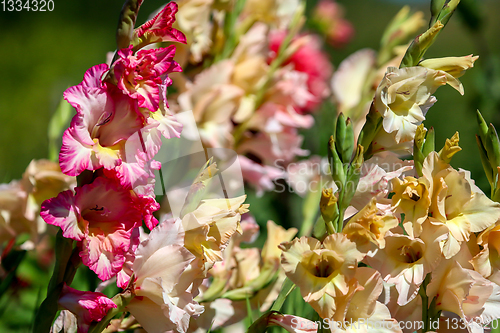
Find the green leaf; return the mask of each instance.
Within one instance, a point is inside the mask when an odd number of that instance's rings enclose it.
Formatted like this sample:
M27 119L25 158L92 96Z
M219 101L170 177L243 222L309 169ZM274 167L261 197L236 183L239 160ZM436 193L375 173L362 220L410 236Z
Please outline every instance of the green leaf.
M283 283L282 287L277 299L276 300L271 308L272 311L280 311L285 301L288 296L296 287L296 285L288 278L287 277Z
M493 170L490 163L488 159L487 153L479 135L476 135L476 140L478 147L479 152L484 171L492 189L492 191L495 186L493 179L493 174L494 176Z

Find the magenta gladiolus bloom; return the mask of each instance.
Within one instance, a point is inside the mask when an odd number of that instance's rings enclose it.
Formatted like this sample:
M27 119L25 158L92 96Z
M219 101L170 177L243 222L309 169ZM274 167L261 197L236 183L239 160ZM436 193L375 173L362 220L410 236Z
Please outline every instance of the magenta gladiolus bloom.
M62 228L64 237L82 241L82 249L80 253L83 263L96 273L102 281L109 279L122 269L125 259L124 254L129 250L133 229L141 225L143 219L149 222L148 227L152 228L158 223L156 219L152 218L152 203L154 199L150 197L137 195L134 191L125 189L115 180L99 177L91 183L75 189L75 194L70 190L62 192L56 197L47 200L42 204L41 215L45 222Z
M175 15L178 10L178 5L174 2L170 2L152 19L148 21L134 31L133 41L135 45L139 45L137 48L153 43L171 41L186 43L186 38L184 34L178 30L171 27L175 21Z
M98 292L85 291L81 291L68 287L65 283L59 301L59 305L73 313L77 317L78 323L78 333L84 333L88 331L90 324L94 321L100 322L106 315L111 308L117 308L117 305L103 294Z
M173 60L175 53L175 46L170 46L166 48L139 50L135 56L132 45L125 49L119 50L117 54L121 57L116 62L114 66L114 72L118 81L118 87L132 98L137 99L139 107L146 108L152 112L157 111L159 107L160 95L160 90L159 85L168 86L172 85L171 79L166 75L172 72L178 72L182 71L180 65Z
M64 98L76 109L77 113L72 120L70 127L65 131L59 159L62 171L67 175L76 176L86 169L93 170L101 168L112 169L121 164L124 153L124 145L126 140L143 126L144 118L138 111L137 103L124 94L114 86L102 83L101 78L108 70L108 65L102 64L90 68L86 73L84 79L79 85L71 87L65 91Z
M62 146L59 158L61 169L67 175L76 176L85 170L96 170L102 168L116 172L122 186L133 187L146 184L148 178L153 177L151 169L147 164L160 149L162 135L166 137L179 136L182 126L176 121L174 116L161 108L161 112L152 113L139 109L138 101L130 97L115 86L101 80L108 70L108 65L102 64L90 68L86 73L83 81L79 85L68 88L64 94L66 100L76 109L77 113L72 120L70 127L64 133Z

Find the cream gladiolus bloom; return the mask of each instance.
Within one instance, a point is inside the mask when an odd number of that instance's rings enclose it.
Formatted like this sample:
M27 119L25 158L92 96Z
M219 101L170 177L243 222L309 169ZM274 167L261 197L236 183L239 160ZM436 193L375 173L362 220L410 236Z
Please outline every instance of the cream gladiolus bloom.
M500 204L492 201L473 184L468 178L468 174L464 171L458 171L454 169L448 164L439 159L438 153L432 152L424 161L422 170L424 177L430 181L431 185L430 190L432 194L431 205L428 213L430 222L437 225L446 225L449 231L449 236L442 245L442 249L444 256L448 259L455 255L460 249L461 243L469 240L470 232L479 232L494 224L500 217Z
M484 277L500 285L500 225L492 225L479 235L477 241L484 248L470 261L474 267L474 269Z
M391 333L402 332L397 322L392 316L387 307L383 304L377 301L383 289L383 284L380 273L373 268L361 267L356 270L354 278L350 283L350 290L348 294L344 296L336 297L335 300L337 307L333 319L330 323L330 329L332 333L356 332L379 333ZM343 326L338 324L343 322Z
M169 330L174 330L178 332L187 332L191 316L197 316L203 312L203 307L193 300L193 294L188 286L193 282L194 275L190 279L184 275L188 270L190 265L195 258L183 245L183 232L180 220L163 220L150 234L148 239L139 245L134 263L131 268L135 278L132 284L132 289L135 296L126 308L134 316L144 329L151 333L162 333Z
M394 234L386 237L386 245L384 249L377 252L373 258L367 257L366 260L369 265L381 272L383 279L390 284L394 284L399 294L397 304L402 306L408 303L416 297L420 286L424 280L426 275L436 267L441 259L440 241L446 237L446 228L442 226L436 226L427 222L424 225L423 231L420 238L413 238L406 235L398 234Z
M444 85L450 80L455 80L457 79L447 77L446 73L442 71L438 71L421 67L409 67L400 69L393 67L389 67L375 94L375 104L376 110L383 116L383 130L388 133L396 132L395 139L397 143L409 141L413 140L417 125L421 123L425 118L425 114L429 108L433 105L436 100L432 95L436 91L439 86Z
M315 309L322 318L332 318L336 310L335 297L344 296L350 291L352 283L357 284L353 278L357 268L357 263L363 259L364 255L356 249L356 244L352 242L343 234L333 234L326 237L322 243L316 239L304 236L299 239L297 238L290 242L282 243L279 248L283 251L281 258L281 264L288 278L299 287L303 298Z
M433 271L432 278L426 289L427 296L431 299L436 297L436 310L450 311L469 321L482 315L485 310L485 304L493 293L494 288L492 283L473 270L465 269L455 260L445 260L437 269Z
M382 214L376 206L376 200L372 199L366 206L351 218L342 231L352 241L356 243L359 250L367 253L370 249L369 244L371 243L375 245L379 248L385 248L385 236L388 231L398 225L398 220L392 213Z
M396 213L400 213L404 214L404 218L403 225L407 233L411 236L418 237L422 231L422 224L427 218L429 207L431 202L431 198L429 190L429 181L425 178L422 177L418 179L408 176L402 180L398 178L392 178L392 186L394 194L392 198L392 205L394 208Z
M232 235L237 232L241 234L241 228L240 223L241 219L241 215L247 212L248 205L243 203L247 196L240 196L240 197L228 199L212 199L202 200L199 206L192 212L187 214L182 218L182 222L185 233L185 247L197 257L201 258L206 270L212 267L215 262L223 260L222 252L227 245Z

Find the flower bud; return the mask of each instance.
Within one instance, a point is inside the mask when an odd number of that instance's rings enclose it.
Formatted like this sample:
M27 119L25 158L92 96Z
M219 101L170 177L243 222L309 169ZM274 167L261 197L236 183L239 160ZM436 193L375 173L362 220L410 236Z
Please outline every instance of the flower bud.
M402 60L400 68L416 66L427 50L433 43L441 30L444 26L441 22L437 21L432 27L422 34L416 37L408 49Z
M457 131L452 137L451 139L446 139L446 142L443 148L439 151L439 155L442 160L447 163L450 163L452 157L458 152L462 150L462 149L459 145L459 134Z
M333 192L334 191L330 188L326 189L323 189L320 201L320 210L323 218L325 222L330 222L335 220L338 215L337 198Z
M339 182L341 186L345 183L345 175L343 166L342 162L339 157L336 149L336 145L335 140L333 136L331 136L328 145L329 149L328 150L328 155L330 164L331 174L335 182Z
M400 45L406 44L425 24L424 16L423 12L419 11L411 15L410 14L410 6L404 6L396 15L385 30L381 42L381 49L378 58L378 63L383 64L389 61L394 56L394 48Z

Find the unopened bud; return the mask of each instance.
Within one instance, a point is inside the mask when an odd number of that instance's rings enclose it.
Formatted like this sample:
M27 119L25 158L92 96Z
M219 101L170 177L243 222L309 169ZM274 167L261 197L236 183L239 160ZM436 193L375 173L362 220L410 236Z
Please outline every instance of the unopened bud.
M450 163L452 157L458 152L462 150L462 149L459 145L459 134L457 131L452 137L451 139L446 139L446 142L444 146L439 152L439 156L444 162L449 163Z
M327 189L323 189L320 201L320 210L323 218L325 222L330 222L334 220L338 215L337 198L333 192L332 187Z

